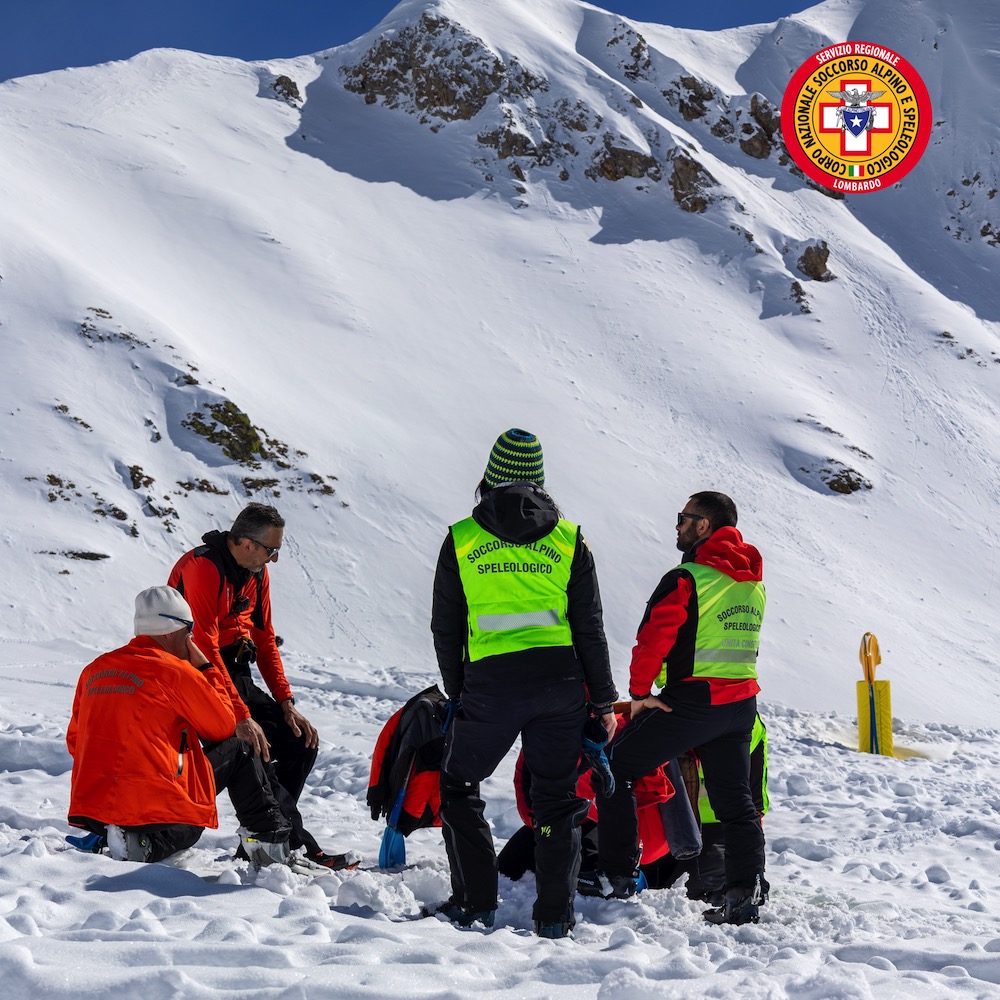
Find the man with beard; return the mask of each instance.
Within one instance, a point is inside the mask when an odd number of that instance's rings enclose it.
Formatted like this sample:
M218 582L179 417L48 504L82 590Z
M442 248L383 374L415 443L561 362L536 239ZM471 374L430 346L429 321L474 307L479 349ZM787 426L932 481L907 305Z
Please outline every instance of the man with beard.
M677 517L677 548L684 554L681 563L665 575L650 598L637 635L630 668L631 724L623 730L609 754L616 783L611 797L598 796L599 863L605 877L603 896L625 898L637 891L639 848L633 782L664 762L693 748L702 766L705 786L718 820L724 825L726 886L724 903L704 913L710 923L742 924L757 921L759 906L766 901L769 886L764 877L764 837L750 787L750 740L756 716L757 674L756 665L765 601L760 552L741 538L735 504L724 494L708 491L693 494ZM650 693L654 682L661 687L657 697Z

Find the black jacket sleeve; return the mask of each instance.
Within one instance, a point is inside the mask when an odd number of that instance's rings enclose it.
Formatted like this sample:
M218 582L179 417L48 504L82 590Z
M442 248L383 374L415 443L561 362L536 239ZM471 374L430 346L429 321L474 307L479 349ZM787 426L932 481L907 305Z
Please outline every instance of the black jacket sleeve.
M603 612L594 560L592 554L581 533L578 534L567 592L568 600L568 618L572 633L575 651L583 667L590 701L595 704L607 704L617 699L617 691L613 680L603 622Z
M449 531L440 551L434 580L431 625L436 655L446 694L453 700L460 697L464 681L468 624L468 607L460 577L453 537Z

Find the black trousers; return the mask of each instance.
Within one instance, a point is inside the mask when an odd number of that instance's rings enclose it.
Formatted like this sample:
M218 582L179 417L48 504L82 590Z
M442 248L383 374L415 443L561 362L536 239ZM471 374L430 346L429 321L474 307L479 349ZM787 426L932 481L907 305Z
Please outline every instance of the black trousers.
M706 899L713 894L723 891L726 885L725 864L725 832L722 823L705 823L702 828L703 848L699 856L686 863L688 878L686 890L689 899Z
M757 875L764 873L764 836L750 791L749 743L756 712L755 697L734 703L715 705L665 699L674 711L646 710L622 730L613 742L610 757L616 780L616 794L608 799L598 795L600 864L607 875L632 874L639 854L638 827L633 781L687 750L694 749L701 761L706 787L714 810L725 831L725 888L751 888Z
M445 845L451 869L452 896L459 905L472 912L496 910L498 886L497 859L480 792L480 782L493 773L520 733L526 764L531 771L537 896L532 919L542 922L573 922L573 903L580 863L580 823L589 805L575 794L585 712L584 687L580 680L570 678L512 691L507 687L462 691L462 707L447 736L441 774L441 815Z
M499 874L517 882L527 871L535 872L535 841L533 828L523 825L513 834L499 854L497 859ZM597 827L595 822L589 819L584 819L580 827L581 837L581 871L594 871L597 867Z
M305 828L297 803L307 778L315 763L318 751L305 745L305 738L295 735L285 721L282 709L271 696L253 683L248 670L230 669L230 674L238 693L248 708L254 721L261 726L270 745L271 760L264 766L274 797L292 829L289 845L292 850L304 848L307 855L316 855L322 851L315 839Z
M290 832L290 824L281 811L262 763L250 744L234 736L214 744L205 745L205 753L213 768L217 792L227 789L240 824L253 833L271 835L276 842L286 839Z

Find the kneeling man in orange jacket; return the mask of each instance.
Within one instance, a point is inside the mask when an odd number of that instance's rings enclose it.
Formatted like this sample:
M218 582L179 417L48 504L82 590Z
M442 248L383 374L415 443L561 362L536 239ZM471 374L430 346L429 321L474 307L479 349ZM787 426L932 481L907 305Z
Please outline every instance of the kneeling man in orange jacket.
M234 737L235 719L222 668L213 665L191 639L192 617L187 601L172 587L158 586L143 591L136 597L135 636L126 646L100 656L83 670L77 686L66 742L73 760L69 822L96 835L88 847L98 851L106 844L112 856L122 860L155 862L196 843L204 828L217 828L216 792L228 785L241 826L242 845L255 865L287 860L289 828L269 788L257 757L246 743Z

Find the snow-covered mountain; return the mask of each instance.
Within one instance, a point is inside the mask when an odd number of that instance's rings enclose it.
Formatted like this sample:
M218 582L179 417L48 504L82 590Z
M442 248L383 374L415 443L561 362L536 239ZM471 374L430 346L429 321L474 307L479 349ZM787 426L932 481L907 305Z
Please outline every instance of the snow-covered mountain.
M252 64L172 50L0 84L0 503L5 592L0 608L0 960L10 996L215 996L217 987L268 998L410 995L646 996L845 997L998 996L996 736L995 634L1000 392L1000 171L997 166L1000 14L994 0L831 0L776 23L710 33L635 23L577 0L407 0L355 43L295 59ZM529 427L544 443L548 487L595 549L618 684L624 691L632 636L651 588L675 561L673 515L695 489L719 488L737 499L743 532L764 554L769 600L760 667L772 742L773 811L767 819L773 896L759 928L709 929L681 894L651 893L633 905L584 902L576 942L542 943L529 936L531 885L505 885L498 929L484 940L435 923L389 925L448 892L440 839L425 833L404 873L363 872L301 887L289 873L242 879L231 871L231 815L181 863L218 880L62 852L69 766L62 735L80 665L129 637L133 594L164 579L179 554L254 498L276 503L289 521L272 589L289 675L324 739L303 810L328 841L376 853L378 832L362 804L373 737L390 710L436 676L428 626L433 565L447 524L468 513L494 437L509 426ZM830 42L874 40L902 54L924 77L936 112L924 159L891 191L838 199L808 183L783 152L777 115L786 81L804 59ZM851 750L860 636L878 634L906 760L860 757ZM508 761L485 791L499 840L516 829Z
M2 424L4 556L13 596L0 611L2 633L23 643L53 631L99 649L128 626L120 596L162 578L177 555L253 497L277 502L290 523L288 552L277 571L278 618L292 651L359 658L388 669L432 668L427 624L431 570L445 525L467 511L492 439L508 425L526 425L543 439L553 494L584 528L597 555L620 680L644 598L673 559L673 514L692 490L716 486L737 498L746 534L766 553L771 611L765 643L767 696L801 708L851 710L860 633L879 634L901 716L984 722L996 716L992 647L1000 297L989 276L998 258L996 11L987 0L944 4L833 0L775 24L708 33L633 23L576 0L408 0L356 43L296 60L256 64L162 49L117 63L12 81L1 86L0 327L6 354ZM925 158L897 190L839 200L808 184L783 152L776 116L784 80L812 51L842 38L874 38L905 55L929 84L937 124ZM962 679L929 700L928 684L953 671Z

